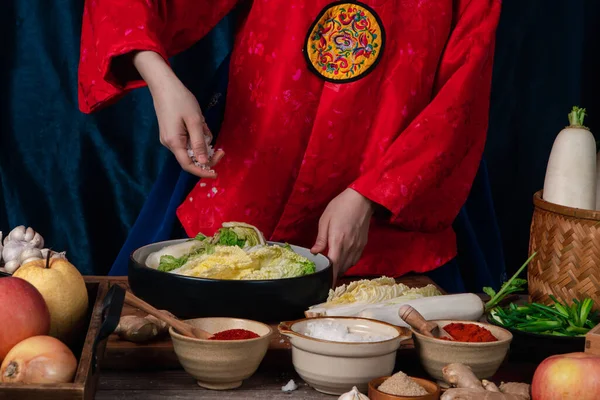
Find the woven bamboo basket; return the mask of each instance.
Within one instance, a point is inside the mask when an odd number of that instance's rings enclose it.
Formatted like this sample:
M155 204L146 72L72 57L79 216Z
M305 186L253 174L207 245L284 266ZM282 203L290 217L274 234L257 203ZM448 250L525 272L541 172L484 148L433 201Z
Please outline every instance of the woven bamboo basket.
M586 297L590 297L594 300L596 310L600 310L600 212L573 208L550 203L542 200L542 190L534 194L534 210L530 232L529 253L538 252L528 267L528 284L531 301L547 304L553 303L549 295L553 295L558 299L571 304L574 298L581 300Z

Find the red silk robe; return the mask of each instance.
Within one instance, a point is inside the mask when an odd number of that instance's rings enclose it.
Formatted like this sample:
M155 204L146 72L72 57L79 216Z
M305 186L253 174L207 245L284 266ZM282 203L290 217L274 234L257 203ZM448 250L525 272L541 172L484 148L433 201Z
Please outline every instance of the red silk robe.
M227 154L218 167L219 179L201 181L178 210L178 216L190 237L199 232L210 235L225 221L239 220L258 226L269 239L309 246L315 241L319 217L330 201L348 187L354 189L386 210L374 216L362 259L348 274L398 276L411 271L423 273L442 265L456 256L456 240L451 225L468 195L482 155L487 127L495 32L500 12L500 0L371 0L364 3L317 0L254 0L238 32L232 56L224 122L215 146ZM118 82L112 70L113 58L137 50L152 50L167 58L193 45L235 6L236 0L86 0L83 24L79 76L79 101L82 112L91 112L114 101L129 90L144 85L142 81Z

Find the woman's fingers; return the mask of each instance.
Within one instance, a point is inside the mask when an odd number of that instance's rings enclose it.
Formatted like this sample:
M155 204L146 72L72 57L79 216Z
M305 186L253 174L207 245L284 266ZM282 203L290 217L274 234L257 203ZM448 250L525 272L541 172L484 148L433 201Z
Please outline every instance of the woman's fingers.
M198 163L205 165L209 163L208 152L206 142L204 129L205 123L204 118L201 113L199 113L185 118L184 121L189 136L190 146Z
M187 148L183 147L171 147L170 149L176 158L178 162L183 169L189 173L202 178L210 178L214 179L217 175L216 172L210 169L204 169L200 167L195 165L193 161L189 156L187 152Z
M329 221L328 217L323 215L319 222L318 230L318 234L315 243L311 249L311 253L316 254L321 253L327 248L328 244L328 239Z

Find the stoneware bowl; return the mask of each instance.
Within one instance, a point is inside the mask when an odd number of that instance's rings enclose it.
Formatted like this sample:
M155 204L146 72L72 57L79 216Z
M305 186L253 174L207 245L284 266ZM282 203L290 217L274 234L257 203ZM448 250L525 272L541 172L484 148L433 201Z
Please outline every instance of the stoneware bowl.
M487 379L494 375L507 355L513 336L508 330L491 324L469 321L460 321L440 320L435 322L442 327L453 322L475 324L487 329L499 340L495 342L479 343L457 342L428 337L413 330L415 345L422 365L429 375L443 383L442 368L451 363L461 363L470 367L478 379Z
M368 396L370 400L436 400L440 399L441 391L440 387L434 382L421 378L411 377L414 381L423 387L428 393L427 395L419 396L401 396L393 395L379 391L378 388L389 376L378 378L369 382Z
M234 389L242 385L242 382L252 376L256 371L264 357L269 346L270 337L273 332L272 328L262 323L248 320L231 318L201 318L186 321L191 324L214 334L221 331L232 329L245 329L258 334L258 338L243 340L206 340L190 338L180 334L171 327L169 331L177 357L185 371L196 379L199 386L209 389L218 390Z
M392 374L395 363L396 354L401 342L410 338L410 330L378 321L361 318L341 317L319 317L288 322L282 322L279 326L280 333L288 337L292 347L292 359L295 370L304 381L319 392L334 395L340 395L349 391L355 386L363 393L367 393L369 381L375 378ZM355 343L327 341L310 337L305 334L308 322L319 320L334 321L348 326L351 332L357 332L391 336L389 340L378 342L364 342Z

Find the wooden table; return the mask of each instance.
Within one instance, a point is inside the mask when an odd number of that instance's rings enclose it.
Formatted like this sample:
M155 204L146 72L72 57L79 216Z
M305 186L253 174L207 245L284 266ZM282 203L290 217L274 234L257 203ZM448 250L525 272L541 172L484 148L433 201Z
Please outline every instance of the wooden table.
M169 339L149 345L137 345L122 341L112 336L107 345L96 399L107 400L204 399L332 399L337 397L322 394L307 386L297 375L293 369L289 343L277 334L273 338L269 351L257 373L236 390L222 392L205 390L196 385L194 379L181 370ZM407 343L398 353L396 370L402 370L410 375L426 377L411 343ZM495 381L530 381L536 366L531 364L510 364L506 363L494 378ZM399 280L410 286L423 286L431 282L428 278L420 276L409 276ZM284 393L281 389L291 378L300 386L295 392ZM122 285L127 285L126 278L107 278ZM137 312L126 305L122 315L127 315ZM108 279L104 277L91 277L87 279Z

